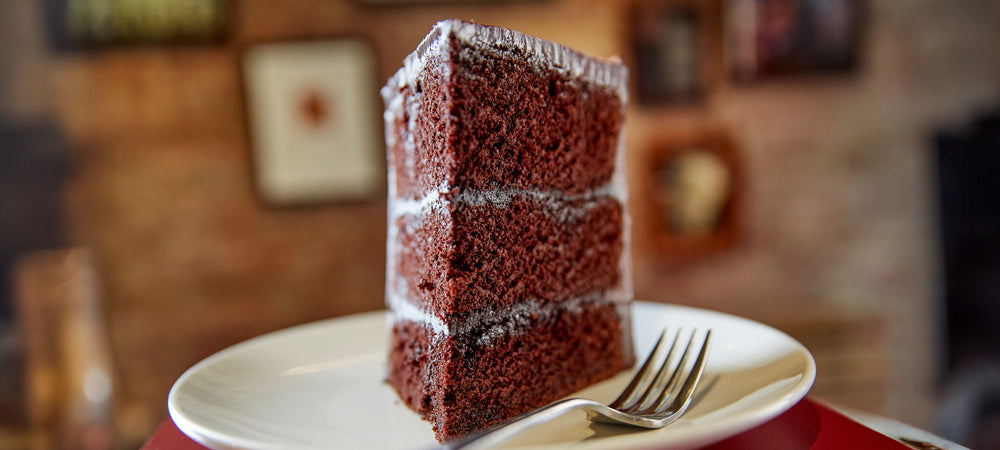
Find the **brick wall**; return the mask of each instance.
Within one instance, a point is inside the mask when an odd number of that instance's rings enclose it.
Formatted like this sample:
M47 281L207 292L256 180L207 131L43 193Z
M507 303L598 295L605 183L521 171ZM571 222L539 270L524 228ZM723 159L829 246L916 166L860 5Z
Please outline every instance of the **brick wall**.
M438 18L457 17L504 25L599 55L627 54L624 2L578 0L414 7L367 7L360 2L305 0L236 2L233 33L223 45L131 49L69 55L43 54L32 60L39 78L19 77L21 84L51 86L51 93L27 99L29 111L52 111L75 145L78 163L68 197L72 241L92 247L104 279L111 332L121 376L120 395L137 431L163 418L167 388L180 373L202 357L253 335L308 321L382 307L384 200L283 210L263 209L253 196L237 60L244 45L265 40L352 34L368 37L378 50L379 80L386 79ZM883 412L923 424L937 355L933 227L930 219L927 135L936 126L961 120L998 95L1000 62L994 47L1000 36L1000 5L986 0L957 2L871 0L865 60L854 75L817 79L795 79L745 86L720 83L703 106L677 109L630 108L628 130L629 170L642 170L650 143L664 127L677 130L717 127L729 130L739 148L747 178L740 245L725 253L680 265L663 263L645 233L636 234L636 284L640 298L708 307L762 319L811 308L857 311L886 318L891 384Z

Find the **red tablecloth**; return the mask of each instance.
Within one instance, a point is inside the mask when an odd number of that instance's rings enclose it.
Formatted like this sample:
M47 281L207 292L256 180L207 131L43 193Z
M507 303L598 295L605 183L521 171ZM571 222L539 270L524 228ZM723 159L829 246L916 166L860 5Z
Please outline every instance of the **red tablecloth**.
M906 449L910 448L871 429L829 408L810 399L806 398L786 412L774 419L760 426L708 447L709 450L747 450L762 449L773 450L840 449ZM204 448L180 432L171 420L167 417L141 449L148 450L191 450Z

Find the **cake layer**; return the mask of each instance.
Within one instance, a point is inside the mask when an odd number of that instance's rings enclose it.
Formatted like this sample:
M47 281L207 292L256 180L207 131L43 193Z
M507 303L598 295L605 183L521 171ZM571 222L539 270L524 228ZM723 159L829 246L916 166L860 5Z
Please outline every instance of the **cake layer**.
M590 61L590 65L600 68L588 72L568 70L564 65L583 56L564 48L560 51L547 49L553 55L565 55L560 59L544 58L545 48L533 38L499 40L485 44L480 34L500 33L495 28L464 24L443 28L433 42L422 44L425 52L415 55L422 70L408 78L406 66L382 92L387 102L387 140L395 174L396 194L401 198L418 199L430 191L467 188L485 190L501 188L556 190L575 195L608 184L612 179L623 114L625 68L618 63ZM605 85L588 82L597 71Z
M388 381L408 407L422 414L425 419L430 419L429 415L431 406L431 392L428 378L431 361L430 352L434 331L424 323L409 321L397 321L392 325L388 358L389 369Z
M568 308L550 307L548 313L536 316L501 315L453 335L436 333L426 325L406 320L395 320L392 330L389 359L390 369L389 381L408 405L433 422L438 439L442 441L487 427L565 396L595 382L608 378L632 363L623 320L616 305L608 302L588 302Z
M559 302L590 294L606 294L619 284L623 221L621 205L615 198L606 196L572 199L534 194L521 193L498 198L472 198L460 196L444 199L413 214L403 214L396 219L398 253L392 261L399 269L391 276L400 277L392 288L397 295L441 318L489 307L502 307L528 299L540 299L547 302Z

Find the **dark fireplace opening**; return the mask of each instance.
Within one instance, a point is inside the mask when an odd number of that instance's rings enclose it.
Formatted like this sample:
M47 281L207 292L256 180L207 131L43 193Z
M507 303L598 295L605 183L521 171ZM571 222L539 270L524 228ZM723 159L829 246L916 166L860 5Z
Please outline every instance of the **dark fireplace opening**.
M961 129L939 133L935 139L935 146L938 186L939 237L941 242L945 323L944 411L941 415L939 431L947 437L974 448L997 448L1000 444L1000 433L993 424L1000 423L1000 107L982 115Z

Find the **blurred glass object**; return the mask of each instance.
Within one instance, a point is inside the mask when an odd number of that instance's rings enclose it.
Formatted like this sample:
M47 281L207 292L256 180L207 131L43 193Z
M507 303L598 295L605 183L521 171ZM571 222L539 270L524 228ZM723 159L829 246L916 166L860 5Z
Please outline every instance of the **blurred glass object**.
M14 126L0 122L0 427L9 430L22 430L29 420L23 406L25 402L23 360L24 356L15 316L11 267L18 256L32 250L62 246L65 242L64 223L62 205L65 183L70 171L69 151L56 126L46 123ZM32 447L33 436L21 436L19 431L13 436L0 436L0 448Z
M100 307L99 289L92 256L85 248L64 249L32 252L19 259L14 272L21 330L23 334L27 413L29 426L35 434L44 436L51 448L95 449L111 448L113 442L112 400L113 396L112 359L107 331Z

